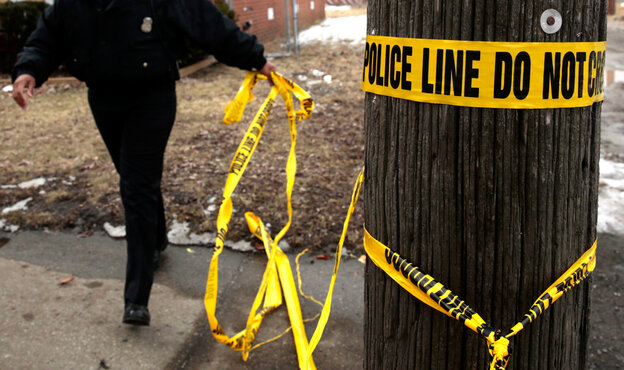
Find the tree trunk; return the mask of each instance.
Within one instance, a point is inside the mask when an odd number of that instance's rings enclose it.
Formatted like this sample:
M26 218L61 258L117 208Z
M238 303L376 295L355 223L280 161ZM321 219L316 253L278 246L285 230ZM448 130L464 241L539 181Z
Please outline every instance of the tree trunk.
M601 102L581 108L526 110L472 108L415 102L366 93L366 176L364 190L365 222L370 234L452 290L493 326L505 331L521 319L536 298L591 246L596 236ZM458 40L525 42L581 42L606 40L607 0L368 0L368 34L401 37ZM365 309L365 369L487 369L490 361L485 340L454 320L419 302L371 262L366 266ZM587 365L588 321L590 305L589 284L584 283L568 292L547 311L511 340L514 351L507 369L585 369ZM561 30L551 36L541 31L540 14L549 7L560 11L564 22Z

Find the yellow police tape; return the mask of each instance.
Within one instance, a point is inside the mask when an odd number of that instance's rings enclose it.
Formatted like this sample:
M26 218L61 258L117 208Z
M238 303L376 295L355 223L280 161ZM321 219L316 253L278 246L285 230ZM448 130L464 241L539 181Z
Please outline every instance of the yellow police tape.
M246 360L258 329L264 317L270 312L282 304L282 291L286 303L296 346L300 367L315 369L313 361L309 355L306 360L308 344L297 294L288 258L277 245L290 226L292 218L291 197L296 170L295 146L296 142L296 121L308 118L314 107L314 103L310 96L297 85L278 74L272 74L272 80L274 85L249 127L237 150L230 167L217 220L218 231L214 250L209 269L204 302L212 333L217 340L242 353L243 360ZM268 235L260 218L249 212L245 215L250 231L263 240L268 261L258 292L252 306L245 329L230 337L225 334L215 315L218 290L218 262L224 243L232 213L232 194L241 178L259 141L273 105L279 93L286 104L291 140L291 146L286 168L287 180L287 190L288 222L274 239ZM258 80L267 78L259 74L249 72L246 77L234 100L226 107L224 122L230 124L241 119L246 105L253 97L252 89ZM300 101L301 110L295 110L292 94Z
M336 253L335 264L327 295L315 330L308 344L298 298L288 258L279 247L278 243L290 226L292 219L291 197L296 170L296 121L309 117L314 107L314 102L306 92L297 85L278 74L272 74L274 85L249 127L232 161L223 194L223 199L217 220L218 233L209 269L204 302L212 333L216 340L242 353L243 361L247 359L250 350L264 343L252 347L255 336L264 317L282 304L282 292L286 302L296 347L300 369L315 369L312 354L320 340L329 317L333 292L350 218L354 212L364 180L364 168L360 171L353 189L351 200ZM267 233L261 219L249 211L245 215L249 229L254 235L263 240L268 261L260 286L249 315L245 329L231 337L226 336L215 315L218 286L218 260L223 248L232 212L232 195L257 145L274 102L279 93L284 99L288 115L291 138L291 147L287 165L287 191L288 222L274 239ZM365 228L364 245L366 252L371 260L402 287L425 304L457 320L486 339L492 359L490 370L504 370L509 360L509 339L533 321L568 290L579 284L595 269L597 241L539 297L520 321L504 334L487 324L484 319L454 293L376 239ZM256 82L265 76L249 72L234 100L226 107L224 122L229 124L241 119L246 104L253 98L252 89ZM295 111L291 93L297 97L303 109ZM288 330L267 342L273 341L285 334ZM299 286L301 292L301 278L298 270Z
M493 360L490 369L504 369L508 361L510 354L508 350L509 338L515 335L534 320L567 291L584 280L595 267L596 259L595 255L597 242L587 251L554 283L537 299L523 319L512 327L508 332L504 334L489 325L470 307L462 300L436 280L371 236L369 232L365 230L364 246L370 259L402 287L424 303L451 317L456 319L475 332L482 335L487 340Z
M536 300L522 320L516 324L505 334L487 324L482 317L450 290L401 256L374 238L365 227L364 246L369 259L380 268L403 288L419 300L433 308L459 321L475 332L482 335L487 340L490 353L493 359L490 368L492 370L504 370L509 359L509 338L515 335L534 320L567 291L581 282L595 269L597 241ZM364 179L364 169L362 169L356 182L350 208L354 207Z
M587 106L604 99L604 74L606 42L558 43L533 43L485 42L403 38L368 35L365 49L364 64L361 87L365 91L392 97L422 102L486 108L531 109L577 107Z

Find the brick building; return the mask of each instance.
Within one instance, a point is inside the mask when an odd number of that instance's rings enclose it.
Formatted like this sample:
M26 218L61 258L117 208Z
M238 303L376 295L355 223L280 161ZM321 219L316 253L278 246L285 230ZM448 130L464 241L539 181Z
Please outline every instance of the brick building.
M611 15L624 15L624 1L620 0L609 0L608 6L608 14Z
M293 23L292 8L292 0L229 0L227 1L238 16L238 24L242 29L247 25L251 26L245 31L256 35L261 42L266 42L278 37L286 36L286 14L285 9L288 9L291 27ZM299 9L298 16L298 26L299 30L305 29L325 18L325 0L297 0Z

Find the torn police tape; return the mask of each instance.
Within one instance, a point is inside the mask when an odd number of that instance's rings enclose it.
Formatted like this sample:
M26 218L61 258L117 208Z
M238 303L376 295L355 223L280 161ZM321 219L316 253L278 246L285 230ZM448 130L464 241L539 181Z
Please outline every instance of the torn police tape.
M558 43L528 43L462 41L403 38L367 35L361 88L365 91L392 97L422 102L472 107L516 109L566 108L587 106L604 99L604 74L606 42Z
M278 74L272 74L273 87L251 123L237 150L231 163L223 194L223 199L217 219L218 232L209 269L204 302L212 333L216 340L242 353L243 360L247 359L257 332L264 317L282 304L282 292L286 302L298 356L300 367L315 369L312 358L308 355L308 344L297 294L288 258L278 246L279 241L290 227L292 216L291 196L296 172L296 121L308 118L314 107L314 103L309 94L297 85ZM268 259L267 266L247 321L245 329L230 337L223 330L216 317L216 309L218 285L218 263L223 247L232 213L232 194L241 178L260 139L269 114L278 95L282 97L286 105L291 139L291 146L286 168L288 221L274 239L267 233L261 219L250 212L245 215L250 231L263 241ZM224 122L230 124L241 120L246 104L253 98L252 89L258 80L267 78L259 74L250 72L246 77L234 100L226 107ZM295 111L293 95L299 100L302 109Z
M296 348L300 369L316 369L311 355L322 337L331 309L331 302L342 250L350 218L355 209L364 180L364 168L359 174L352 193L351 201L336 254L335 264L327 295L313 336L308 344L298 297L288 258L279 247L278 243L290 226L292 219L291 197L296 170L296 121L309 117L314 107L314 102L306 92L297 85L277 74L272 74L274 85L249 127L235 155L230 167L217 220L218 234L209 270L204 303L213 335L217 340L242 353L243 360L247 360L250 350L280 337L287 332L256 346L252 346L255 336L264 317L282 304L282 292L286 303ZM222 250L232 212L232 194L244 172L262 133L273 104L279 93L285 100L291 136L291 146L286 168L288 221L274 239L268 234L261 219L250 212L245 214L249 229L254 235L263 240L268 260L261 284L251 309L245 329L230 337L223 330L215 316L218 286L218 260ZM486 339L492 359L490 370L504 370L509 360L509 339L525 328L567 291L580 283L595 269L597 241L537 299L523 318L504 334L486 323L481 316L450 290L401 256L377 240L365 229L364 246L367 254L372 261L402 287L419 300L437 310L457 320ZM253 98L252 89L256 82L264 77L256 73L248 73L236 97L227 107L224 122L229 124L241 119L246 104ZM300 101L302 109L295 112L292 94ZM301 278L298 285L301 291Z
M366 229L364 243L367 254L372 261L403 288L424 303L441 312L463 323L466 327L483 336L487 341L492 360L490 370L504 370L510 357L509 346L509 338L515 335L532 322L568 290L579 284L594 270L596 262L596 243L587 251L554 283L538 298L521 320L505 333L490 326L469 306L449 289L392 250L375 239Z
M354 211L361 188L361 182L356 183L351 200L336 253L336 258L327 296L323 304L301 292L301 283L298 260L305 251L297 256L297 265L300 294L322 306L319 321L309 343L303 323L310 320L303 320L293 277L288 258L277 245L290 226L292 219L291 197L296 171L296 121L308 118L314 107L314 103L310 96L297 85L278 74L272 74L274 85L266 99L259 109L240 144L231 164L223 195L224 199L220 208L217 223L219 231L209 269L204 302L212 333L216 340L242 353L243 360L247 359L251 350L280 337L292 329L297 352L299 367L303 369L316 369L312 355L321 338L329 317L334 286L336 280L349 221ZM284 99L288 116L291 140L291 146L286 168L288 221L274 239L267 232L261 219L249 211L245 215L250 232L263 241L268 260L258 292L252 305L245 329L230 337L224 332L215 315L216 311L218 284L218 259L222 251L232 212L231 196L246 168L260 138L274 102L279 93ZM278 336L252 347L255 336L264 317L282 304L282 293L286 303L291 327ZM236 122L242 118L244 108L253 97L252 89L259 79L265 79L262 75L249 72L246 77L234 100L226 107L224 121L227 125ZM298 99L302 108L295 111L292 94Z

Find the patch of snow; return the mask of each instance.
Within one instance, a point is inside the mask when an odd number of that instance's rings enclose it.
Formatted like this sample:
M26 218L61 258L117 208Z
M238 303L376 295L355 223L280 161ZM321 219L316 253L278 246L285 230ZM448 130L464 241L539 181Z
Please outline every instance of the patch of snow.
M19 226L15 225L11 225L7 223L5 219L0 219L0 230L13 233L18 231L19 230Z
M217 210L217 206L214 204L210 204L203 212L206 216L210 216L212 214Z
M297 74L297 79L300 81L304 82L308 80L308 77L305 75L299 74L298 76Z
M114 226L111 224L107 222L105 222L103 226L108 235L113 238L125 238L126 234L126 230L124 225L118 226Z
M32 196L28 198L18 202L12 206L4 208L2 211L2 214L6 214L11 212L23 210L27 210L27 205L31 200L32 202Z
M287 241L282 239L278 244L279 248L284 252L286 253L290 251L291 250L291 246L290 245Z
M616 179L620 178L620 179L624 178L624 164L607 160L602 158L600 161L600 176L601 180L606 179Z
M2 185L1 184L0 189L16 189L17 187L17 185Z
M325 11L346 11L351 9L351 6L349 5L326 5L325 7Z
M213 246L215 242L216 237L215 233L206 232L208 233L198 234L192 233L188 222L178 222L174 219L167 235L170 244L181 246ZM244 252L250 252L254 250L252 242L244 240L236 242L230 242L226 240L225 247L229 248L235 251ZM124 238L126 234L125 226L114 226L106 222L103 227L110 237L117 238ZM285 252L289 251L291 247L286 241L280 241L279 246ZM3 224L0 222L0 230Z
M189 222L178 223L175 219L170 226L170 230L167 235L168 239L171 244L178 245L209 245L214 244L216 238L214 233L206 233L198 235L190 232Z
M325 74L324 73L316 69L315 68L312 72L312 75L316 77L321 77Z
M254 250L253 246L252 245L249 241L241 240L240 241L233 243L228 243L226 240L225 246L230 248L233 250L243 252L249 252Z
M328 84L331 84L332 82L332 76L330 75L327 75L323 76L323 81Z
M3 93L4 92L9 93L13 91L13 86L11 85L7 85L2 88Z
M72 176L68 176L68 180L63 180L62 183L68 186L72 186L76 180L76 177Z
M613 162L605 159L600 159L600 182L597 229L598 233L607 233L624 235L624 215L622 211L624 208L624 163Z
M23 189L32 188L36 188L42 186L46 183L46 179L41 177L42 178L37 178L32 180L26 181L23 182L17 185L19 188Z
M190 232L189 222L183 222L181 223L174 220L171 225L167 236L170 244L188 246L192 245L199 246L213 246L216 239L216 233L207 232L202 234L197 234ZM236 242L230 242L226 240L225 247L229 248L236 251L245 252L249 252L254 250L252 243L248 241L243 240Z
M366 14L359 16L334 18L328 18L318 25L312 27L299 33L299 41L303 44L315 42L349 42L353 45L364 45L366 34Z

